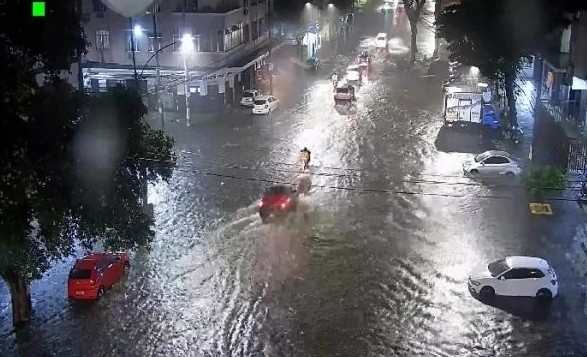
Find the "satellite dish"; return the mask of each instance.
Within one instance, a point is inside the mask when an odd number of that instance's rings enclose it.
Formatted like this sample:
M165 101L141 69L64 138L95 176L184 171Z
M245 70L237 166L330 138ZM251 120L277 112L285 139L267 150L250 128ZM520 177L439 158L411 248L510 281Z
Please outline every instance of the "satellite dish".
M125 17L131 17L135 16L139 14L144 14L147 9L154 3L154 0L99 0L105 5L112 10L120 14Z

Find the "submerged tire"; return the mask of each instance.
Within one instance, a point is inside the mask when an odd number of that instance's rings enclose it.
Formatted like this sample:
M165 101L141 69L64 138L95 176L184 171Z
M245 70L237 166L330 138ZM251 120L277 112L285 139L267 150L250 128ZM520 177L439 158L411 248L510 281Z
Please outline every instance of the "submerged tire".
M488 301L494 298L495 296L495 291L492 287L488 286L484 286L480 291L479 295L480 295L481 300L486 301Z
M548 289L544 288L542 289L541 289L537 292L536 297L537 298L539 302L545 303L549 303L552 301L553 297L552 296L552 292Z

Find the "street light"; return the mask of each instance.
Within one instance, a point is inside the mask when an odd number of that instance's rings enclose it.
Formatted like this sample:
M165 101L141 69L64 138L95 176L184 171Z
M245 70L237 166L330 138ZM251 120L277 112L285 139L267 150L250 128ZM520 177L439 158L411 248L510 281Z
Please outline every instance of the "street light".
M187 59L188 55L192 54L194 50L194 46L193 37L187 33L182 36L180 50L183 56L184 62L184 73L185 77L184 88L185 95L186 115L186 124L188 127L191 125L190 118L189 97L188 78Z
M133 29L133 33L135 37L140 37L142 35L143 31L141 26L137 24L138 25L135 25Z

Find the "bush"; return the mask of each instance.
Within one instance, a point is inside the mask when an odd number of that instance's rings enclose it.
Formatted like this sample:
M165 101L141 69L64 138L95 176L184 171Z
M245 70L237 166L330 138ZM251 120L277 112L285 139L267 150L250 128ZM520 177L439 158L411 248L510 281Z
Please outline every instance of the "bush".
M547 192L552 191L563 191L566 187L566 175L564 170L551 167L538 167L533 169L528 177L526 178L525 183L531 198L538 200L542 200Z

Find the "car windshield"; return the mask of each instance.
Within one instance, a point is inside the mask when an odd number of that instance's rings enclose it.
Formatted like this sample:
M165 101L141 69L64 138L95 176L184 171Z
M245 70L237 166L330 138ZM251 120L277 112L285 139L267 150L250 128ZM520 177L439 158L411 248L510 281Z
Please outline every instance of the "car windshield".
M353 68L349 68L348 67L347 72L358 72L358 68L352 67Z
M265 191L265 195L287 195L290 193L290 189L288 187L284 186L272 186Z
M243 97L247 97L250 98L254 97L254 93L252 92L244 92L243 95Z
M483 161L485 159L490 156L490 154L486 152L478 155L474 157L474 161L477 162Z
M255 100L254 103L256 105L264 105L266 104L266 100L262 99L264 100Z
M69 274L69 278L72 279L91 279L91 270L87 269L80 269L72 268Z
M502 259L498 260L488 264L488 269L492 277L495 277L505 272L510 269L510 268L505 259Z
M381 36L376 38L378 39L376 40L385 40L385 37Z
M348 93L349 91L350 90L346 87L340 87L336 89L337 93Z

